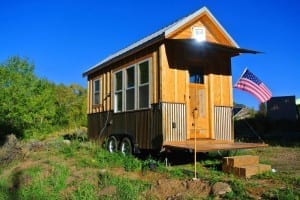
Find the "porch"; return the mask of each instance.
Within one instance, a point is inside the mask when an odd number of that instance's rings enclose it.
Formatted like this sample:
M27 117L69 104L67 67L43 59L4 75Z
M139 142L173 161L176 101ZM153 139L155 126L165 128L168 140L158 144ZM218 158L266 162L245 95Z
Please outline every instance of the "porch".
M234 142L221 140L205 139L197 139L196 142L196 151L199 152L206 152L222 150L229 150L248 149L266 147L268 146L268 144L258 143L250 143ZM194 139L190 139L192 140L180 141L168 141L163 143L163 147L166 149L184 149L194 151L195 149L195 143Z

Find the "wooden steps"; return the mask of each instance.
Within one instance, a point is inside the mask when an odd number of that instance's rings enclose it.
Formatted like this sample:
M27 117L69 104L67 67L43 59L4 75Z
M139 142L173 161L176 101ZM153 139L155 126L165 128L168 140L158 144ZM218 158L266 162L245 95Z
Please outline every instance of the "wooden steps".
M258 156L244 155L244 156L224 157L223 160L222 168L223 172L227 173L231 173L239 177L242 177L249 178L254 175L262 173L271 170L271 166L270 165L260 164L259 162L259 158Z

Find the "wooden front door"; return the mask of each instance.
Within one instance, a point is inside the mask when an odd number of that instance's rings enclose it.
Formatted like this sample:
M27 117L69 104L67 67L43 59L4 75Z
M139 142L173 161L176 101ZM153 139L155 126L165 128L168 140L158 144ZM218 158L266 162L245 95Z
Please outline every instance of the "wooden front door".
M207 100L207 92L204 84L194 83L190 83L189 86L189 116L190 114L188 125L190 133L190 138L209 138L209 116Z

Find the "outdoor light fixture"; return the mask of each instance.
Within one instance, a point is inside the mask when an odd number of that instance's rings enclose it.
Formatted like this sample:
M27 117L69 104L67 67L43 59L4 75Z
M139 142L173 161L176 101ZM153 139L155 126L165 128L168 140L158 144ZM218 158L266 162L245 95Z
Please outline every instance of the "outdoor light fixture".
M206 31L204 27L193 27L192 30L192 36L195 40L199 42L207 40L206 39Z

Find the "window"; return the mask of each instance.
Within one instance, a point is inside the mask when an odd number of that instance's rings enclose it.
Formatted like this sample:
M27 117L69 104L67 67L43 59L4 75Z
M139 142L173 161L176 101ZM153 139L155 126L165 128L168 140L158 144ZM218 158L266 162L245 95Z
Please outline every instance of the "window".
M204 84L204 76L202 72L200 71L189 71L189 82L192 83L200 84Z
M134 66L131 67L126 69L126 110L134 110L135 106L135 70Z
M93 105L97 105L100 104L100 79L97 79L93 81Z
M119 71L115 72L114 77L114 111L117 112L128 111L138 109L149 108L149 100L150 96L149 85L150 79L149 75L150 65L150 61L146 60L139 63L137 63Z
M143 62L138 65L139 75L139 83L138 85L139 89L139 93L138 97L139 101L139 108L148 108L149 106L149 61L144 61L146 62Z
M115 73L115 103L114 101L115 105L115 111L117 112L121 112L123 109L123 83L122 85L123 79L123 75L122 71L118 71L120 72Z
M205 41L206 39L206 32L204 27L193 27L192 30L192 37L195 39L200 42L201 41Z

